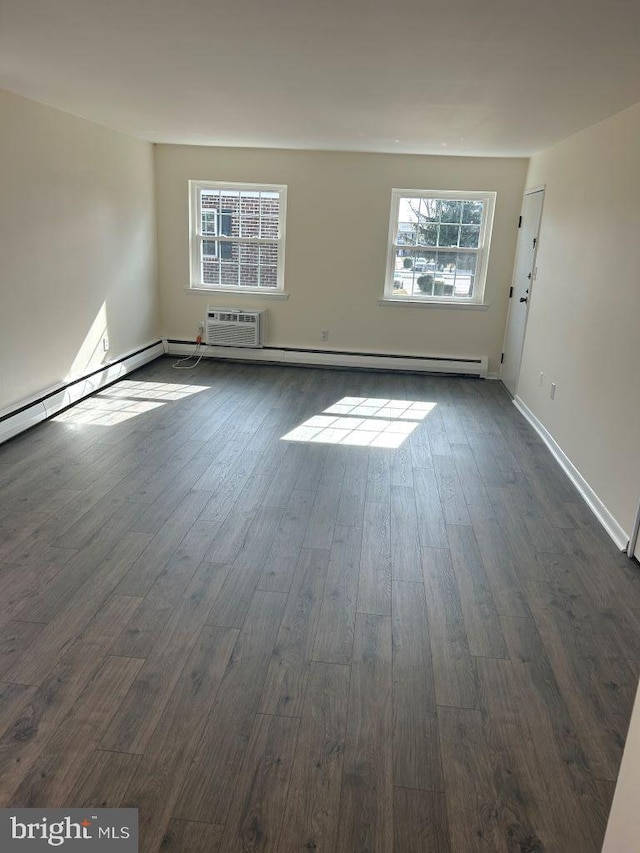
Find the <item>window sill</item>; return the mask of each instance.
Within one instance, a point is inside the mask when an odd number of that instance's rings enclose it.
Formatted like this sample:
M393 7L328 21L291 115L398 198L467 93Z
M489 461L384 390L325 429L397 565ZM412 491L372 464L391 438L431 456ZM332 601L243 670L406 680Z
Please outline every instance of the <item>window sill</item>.
M289 300L289 293L282 291L268 291L265 289L255 289L235 287L231 288L211 287L185 287L184 290L188 293L199 293L216 294L220 293L247 296L263 297L269 299Z
M485 311L491 306L487 303L468 303L447 301L425 300L418 300L395 298L383 298L378 300L378 304L382 307L400 307L442 309L453 309Z

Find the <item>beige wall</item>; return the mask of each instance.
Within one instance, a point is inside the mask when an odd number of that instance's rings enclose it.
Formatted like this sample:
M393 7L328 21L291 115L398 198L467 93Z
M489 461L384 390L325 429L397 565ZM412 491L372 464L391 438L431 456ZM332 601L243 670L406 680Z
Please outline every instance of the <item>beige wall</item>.
M532 158L527 179L527 186L547 185L537 261L538 273L533 290L518 390L519 396L542 422L628 535L640 494L640 288L640 103ZM558 383L555 401L549 398L550 382ZM540 371L544 372L544 386L538 385Z
M0 321L0 410L153 340L157 336L153 162L153 146L8 93L0 92ZM103 352L102 335L106 325L110 342L109 354Z
M156 147L156 184L158 219L160 292L163 333L169 337L194 339L208 304L268 309L268 345L384 353L490 357L490 370L497 371L513 265L517 222L526 171L525 159L463 158L277 150L233 149L161 145ZM491 304L488 311L378 306L384 287L391 194L392 187L409 188L498 191L485 299ZM287 302L255 296L186 292L189 282L187 181L191 179L288 184L285 288L291 295ZM320 344L321 329L330 330L329 344Z

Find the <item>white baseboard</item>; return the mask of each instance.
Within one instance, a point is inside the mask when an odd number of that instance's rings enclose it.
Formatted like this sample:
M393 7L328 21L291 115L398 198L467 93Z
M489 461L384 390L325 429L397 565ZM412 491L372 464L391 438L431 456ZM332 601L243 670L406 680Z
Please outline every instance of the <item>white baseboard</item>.
M27 398L0 412L0 444L34 425L56 414L67 407L164 354L164 346L160 340L120 358L84 376L79 377L66 384L59 384Z
M606 506L542 423L532 412L519 396L515 396L513 402L516 407L536 431L549 449L558 463L586 502L618 548L623 551L627 548L629 536L611 513Z
M474 375L483 378L487 378L488 360L487 356L470 359L455 359L443 357L392 356L381 354L366 354L343 352L319 351L271 348L242 348L203 345L198 352L207 358L215 358L239 361L258 361L282 364L363 368L434 373ZM195 344L169 339L165 341L166 351L172 355L187 355L194 352Z

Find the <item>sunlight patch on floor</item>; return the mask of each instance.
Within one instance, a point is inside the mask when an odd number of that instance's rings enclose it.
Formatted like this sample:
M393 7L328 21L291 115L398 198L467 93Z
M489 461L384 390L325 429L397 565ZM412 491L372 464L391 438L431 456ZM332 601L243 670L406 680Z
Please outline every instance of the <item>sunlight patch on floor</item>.
M203 386L158 382L123 380L81 401L54 418L55 422L71 425L112 426L128 420L141 414L147 413L162 406L168 402L186 399L199 392L206 390L207 386Z
M101 392L99 396L114 398L156 399L164 401L174 401L184 399L207 389L207 385L195 385L172 383L141 381L123 380Z
M54 418L54 422L81 425L113 426L164 405L162 402L157 402L123 399L99 399L95 396L81 401Z
M437 404L432 402L371 398L345 397L329 407L320 415L313 416L283 436L281 440L291 441L389 448L398 448Z

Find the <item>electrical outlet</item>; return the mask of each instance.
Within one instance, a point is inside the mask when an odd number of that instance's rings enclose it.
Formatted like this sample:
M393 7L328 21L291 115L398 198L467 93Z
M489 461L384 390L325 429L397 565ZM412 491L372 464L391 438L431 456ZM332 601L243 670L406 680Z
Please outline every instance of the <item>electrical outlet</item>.
M322 330L321 333L321 341L326 342L329 340L329 330Z
M539 377L539 386L541 386L543 385L544 373L542 372L540 372Z
M109 341L109 337L106 335L102 338L103 350L104 352L108 352L110 347Z
M201 321L200 323L199 321L198 328L199 332L201 335L204 334L205 325L203 321Z
M553 400L555 398L556 390L556 383L551 383L550 392L550 398Z

